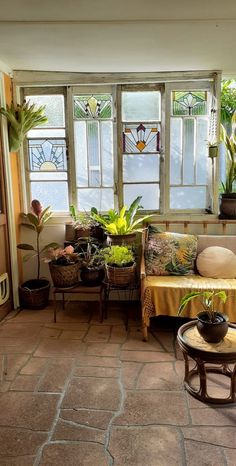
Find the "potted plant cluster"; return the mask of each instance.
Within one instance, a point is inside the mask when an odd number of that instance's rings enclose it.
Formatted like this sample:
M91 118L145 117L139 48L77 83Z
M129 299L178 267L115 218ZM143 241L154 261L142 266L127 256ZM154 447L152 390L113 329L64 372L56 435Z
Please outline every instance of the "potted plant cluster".
M85 238L92 237L97 239L103 241L103 231L100 226L92 217L92 213L94 208L92 208L90 213L88 212L77 212L77 211L74 205L71 205L69 209L70 212L71 222L65 224L65 241L70 242L76 241L80 238Z
M95 220L99 223L104 230L107 236L107 244L119 245L125 243L133 243L136 237L136 232L140 232L144 229L140 228L140 227L143 222L151 217L151 215L140 217L135 219L135 217L138 212L142 207L140 203L142 196L139 196L133 201L129 207L123 206L119 212L114 209L109 210L107 214L103 215L99 215L94 208L91 215L94 220Z
M178 315L181 315L188 303L194 299L200 298L203 309L204 310L197 314L197 328L200 334L205 341L211 343L218 343L224 338L227 333L228 329L228 317L215 309L215 301L217 298L224 304L228 298L224 290L216 291L212 290L210 291L199 291L187 293L182 299L178 311Z
M48 248L53 248L57 247L57 243L51 243L41 247L40 241L40 237L45 225L52 216L52 212L50 210L50 206L44 209L38 200L33 200L31 203L32 212L27 214L22 214L24 220L27 221L22 225L35 233L36 239L34 245L25 243L18 244L17 248L28 252L23 259L25 261L35 257L37 261L37 273L35 279L28 280L19 287L19 291L20 303L23 308L30 309L42 309L47 305L48 301L50 287L50 283L46 278L41 278L40 273L41 258Z
M112 245L102 250L102 254L104 259L106 274L107 282L111 284L111 285L120 286L120 287L129 285L135 282L135 278L136 266L134 254L131 248L127 246Z
M80 263L78 254L74 252L74 247L70 245L63 249L59 247L55 248L51 248L47 250L47 254L44 258L44 261L49 264L50 273L54 286L60 288L65 288L72 287L78 284L79 278L79 271Z
M221 125L221 139L224 144L226 151L226 176L225 181L221 183L222 189L220 207L220 218L227 219L236 219L236 194L234 185L236 180L236 113L234 113L232 117L232 131L229 137L223 125Z

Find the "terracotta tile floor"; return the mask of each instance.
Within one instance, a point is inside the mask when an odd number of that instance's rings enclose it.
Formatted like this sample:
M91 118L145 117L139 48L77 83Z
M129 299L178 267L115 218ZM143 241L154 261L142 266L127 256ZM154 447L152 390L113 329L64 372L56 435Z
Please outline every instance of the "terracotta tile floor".
M173 327L176 320L156 319L148 343L142 342L138 308L130 308L129 331L125 331L123 320L122 302L111 306L108 319L102 324L98 323L97 303L72 303L68 305L66 311L59 310L57 324L53 323L52 306L42 311L25 311L10 314L0 325L0 466L174 466L178 465L199 466L236 466L236 405L211 406L201 403L188 395L183 389L183 361L178 350L176 359ZM214 393L222 393L227 387L225 379L219 383L213 375L209 386Z

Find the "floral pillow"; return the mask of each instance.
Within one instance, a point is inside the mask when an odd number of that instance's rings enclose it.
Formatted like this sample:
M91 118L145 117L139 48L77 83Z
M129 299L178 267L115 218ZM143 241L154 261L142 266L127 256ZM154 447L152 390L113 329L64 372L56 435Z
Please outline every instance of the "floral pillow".
M148 238L145 250L145 257L146 271L147 275L185 275L194 273L194 265L197 254L197 236L185 234L166 232L156 232L154 228L150 228Z

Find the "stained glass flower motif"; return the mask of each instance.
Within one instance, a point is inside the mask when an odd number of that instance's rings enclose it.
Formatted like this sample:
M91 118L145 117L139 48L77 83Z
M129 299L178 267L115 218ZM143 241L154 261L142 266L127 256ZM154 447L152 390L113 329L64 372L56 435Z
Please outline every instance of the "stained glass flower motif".
M124 125L123 130L123 153L144 153L142 152L150 153L154 153L159 152L160 148L160 136L159 125L148 124L144 124L140 123L138 126L130 124Z
M30 168L33 171L53 171L66 170L66 143L64 139L49 139L51 140L40 139L36 140L30 139L28 141Z
M108 119L112 117L112 103L110 93L105 95L82 95L74 97L74 117L77 119Z
M207 91L186 91L182 92L178 91L174 91L172 94L172 111L173 115L177 116L198 115L207 115Z

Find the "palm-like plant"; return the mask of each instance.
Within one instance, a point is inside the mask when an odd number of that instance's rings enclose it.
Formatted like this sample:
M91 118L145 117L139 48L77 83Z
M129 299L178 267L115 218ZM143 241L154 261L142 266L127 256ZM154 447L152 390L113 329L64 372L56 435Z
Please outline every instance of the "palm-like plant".
M36 108L35 104L30 105L29 102L24 101L22 105L18 105L15 107L13 103L9 107L7 104L6 108L0 108L0 114L4 115L8 119L9 147L10 151L18 151L24 139L27 132L33 128L40 125L47 123L48 121L47 117L44 115L45 107L43 106Z
M231 120L232 124L232 132L230 136L228 136L226 130L222 124L221 127L221 139L225 146L226 150L227 157L226 168L226 180L222 184L223 192L227 194L232 193L234 189L233 185L236 179L236 113L234 113Z

